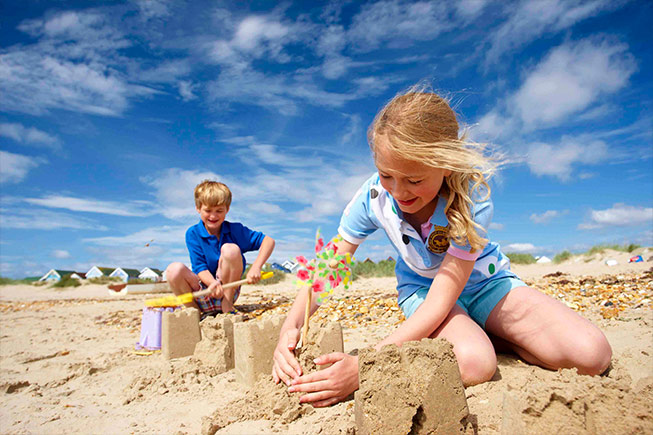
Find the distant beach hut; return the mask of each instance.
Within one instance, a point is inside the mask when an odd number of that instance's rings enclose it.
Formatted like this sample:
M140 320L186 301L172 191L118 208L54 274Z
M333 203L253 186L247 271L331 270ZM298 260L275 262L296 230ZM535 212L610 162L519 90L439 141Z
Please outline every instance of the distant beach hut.
M536 263L543 264L547 263L551 263L552 261L551 259L545 256L540 256L536 261Z
M57 281L61 280L64 276L69 276L76 279L83 279L84 273L67 270L58 270L52 269L49 271L38 280L39 282L46 281Z
M364 263L368 263L375 264L373 260L372 261L369 257L367 258L362 262Z
M129 280L138 279L140 272L139 270L135 269L122 268L118 267L108 276L111 277L116 277L120 278L124 282L128 282Z
M274 262L270 264L270 268L286 273L290 273L291 271L287 268L279 264L279 263Z
M160 269L146 267L141 270L139 276L138 274L138 279L147 280L158 282L162 280L162 277L163 271L159 270Z
M300 268L300 264L298 262L294 262L290 260L286 260L286 261L282 263L282 266L288 270L292 273L294 273Z
M391 256L390 256L385 260L391 262L395 262L395 259Z
M104 276L108 276L116 269L114 268L94 266L86 272L86 279L96 278Z

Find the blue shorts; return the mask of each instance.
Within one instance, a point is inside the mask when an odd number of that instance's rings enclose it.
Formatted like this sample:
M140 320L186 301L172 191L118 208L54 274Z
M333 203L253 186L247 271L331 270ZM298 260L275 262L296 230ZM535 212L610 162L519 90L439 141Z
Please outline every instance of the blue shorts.
M476 292L472 293L462 293L455 303L461 308L477 323L484 328L488 317L494 308L512 289L523 286L527 286L524 282L517 278L509 277L504 277L489 281L483 288ZM403 301L400 306L406 318L410 317L424 301L430 288L423 288L419 289L414 293Z

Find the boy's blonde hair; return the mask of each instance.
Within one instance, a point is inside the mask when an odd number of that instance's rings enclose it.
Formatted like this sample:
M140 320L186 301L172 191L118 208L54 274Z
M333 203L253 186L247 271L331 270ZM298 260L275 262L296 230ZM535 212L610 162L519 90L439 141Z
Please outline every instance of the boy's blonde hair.
M194 192L195 203L198 210L203 205L209 207L224 205L229 209L232 198L232 193L226 185L220 182L208 180L205 180L196 186Z
M462 246L468 243L475 250L482 250L488 241L478 234L477 229L485 230L473 220L472 212L474 203L472 196L474 192L480 193L478 200L486 200L490 194L488 180L498 165L484 153L486 146L458 137L459 128L456 116L448 101L421 84L410 88L407 92L395 96L376 116L368 131L368 142L376 159L376 139L382 135L386 140L387 149L400 158L421 163L434 168L452 170L451 176L445 177L440 193L447 198L445 213L449 222L449 237Z

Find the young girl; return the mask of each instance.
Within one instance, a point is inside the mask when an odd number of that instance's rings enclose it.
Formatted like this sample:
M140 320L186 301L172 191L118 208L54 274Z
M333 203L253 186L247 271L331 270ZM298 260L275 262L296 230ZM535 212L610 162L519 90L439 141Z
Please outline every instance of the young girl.
M378 171L363 184L343 213L338 231L344 240L339 245L338 253L354 253L365 238L378 229L383 229L399 255L396 266L398 302L407 320L375 348L430 337L443 337L452 343L464 385L472 385L491 380L498 364L493 343L510 348L526 361L550 369L576 367L581 374L598 375L610 365L611 348L602 332L588 321L561 303L529 287L510 271L509 261L497 244L485 239L493 211L488 181L495 166L484 155L482 146L458 138L459 127L454 112L444 99L433 93L414 88L407 93L397 96L379 112L368 131L369 143ZM298 340L305 306L305 292L300 292L283 326L274 355L273 378L289 385L289 391L305 392L300 401L324 407L342 400L358 388L358 363L356 357L340 353L324 355L315 360L318 365L334 364L327 369L304 376L292 352Z

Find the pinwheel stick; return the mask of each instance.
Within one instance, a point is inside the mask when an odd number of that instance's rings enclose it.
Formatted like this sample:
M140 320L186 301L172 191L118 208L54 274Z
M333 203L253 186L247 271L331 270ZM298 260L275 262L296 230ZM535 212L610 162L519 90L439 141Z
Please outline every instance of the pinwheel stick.
M308 342L308 335L310 312L312 300L312 289L309 287L307 287L307 300L306 304L304 322L302 334L302 343L307 344Z
M296 284L307 287L307 297L305 311L304 322L299 342L296 347L298 351L304 344L308 344L309 321L313 302L313 292L317 293L315 302L319 306L332 294L334 289L342 282L347 289L350 281L351 273L349 266L351 259L350 254L342 255L337 254L337 237L332 240L325 246L318 228L316 235L315 252L316 258L310 261L302 256L296 256L297 261L303 266L298 271Z

